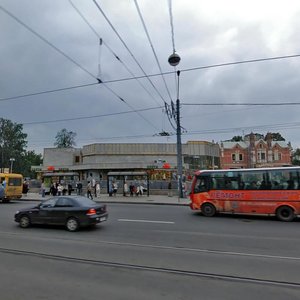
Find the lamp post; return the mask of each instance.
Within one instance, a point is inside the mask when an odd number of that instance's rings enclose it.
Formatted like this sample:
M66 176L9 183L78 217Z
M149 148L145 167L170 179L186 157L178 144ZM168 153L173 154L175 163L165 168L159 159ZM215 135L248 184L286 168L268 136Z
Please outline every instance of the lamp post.
M177 170L178 176L179 194L179 198L183 198L182 176L182 152L181 135L180 114L180 110L179 89L179 81L180 71L177 71L177 90L176 109L176 113L175 117L176 121L176 125L177 131L176 129L177 139ZM181 59L179 55L174 52L169 56L168 61L171 66L176 67L179 63Z
M13 163L15 160L15 158L11 158L9 159L10 161L10 173L12 173L13 167Z

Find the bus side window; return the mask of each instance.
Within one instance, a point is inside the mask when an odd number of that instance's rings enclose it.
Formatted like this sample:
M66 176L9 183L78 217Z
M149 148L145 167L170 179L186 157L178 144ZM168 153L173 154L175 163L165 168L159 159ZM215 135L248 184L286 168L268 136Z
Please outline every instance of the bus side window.
M195 186L194 192L196 193L205 192L203 191L208 191L208 178L198 178Z

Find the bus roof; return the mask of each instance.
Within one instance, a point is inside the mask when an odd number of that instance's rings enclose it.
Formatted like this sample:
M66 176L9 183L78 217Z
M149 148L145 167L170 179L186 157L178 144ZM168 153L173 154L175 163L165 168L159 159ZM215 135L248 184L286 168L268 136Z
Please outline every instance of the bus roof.
M299 170L300 172L300 166L296 166L294 167L281 167L255 168L249 168L231 169L224 169L206 170L199 170L195 172L195 175L199 175L203 173L217 173L236 172L244 172L263 171L270 171L281 170L279 171L286 170Z
M0 173L0 177L15 177L20 178L24 176L22 174L12 173Z

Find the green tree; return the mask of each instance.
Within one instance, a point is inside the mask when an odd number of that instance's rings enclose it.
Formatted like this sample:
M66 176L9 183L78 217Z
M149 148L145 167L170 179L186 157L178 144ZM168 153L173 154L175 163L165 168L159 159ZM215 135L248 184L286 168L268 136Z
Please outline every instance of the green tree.
M76 133L71 131L67 131L65 128L58 132L55 138L56 140L54 144L57 148L71 148L76 145L75 141Z
M37 154L33 151L27 151L24 155L22 160L21 161L22 168L23 172L22 173L24 177L26 177L35 178L36 174L35 172L31 170L32 165L33 166L37 166L41 165L43 161L42 156L41 154Z
M15 172L22 173L22 168L21 163L24 156L26 152L27 140L27 134L23 132L23 125L21 124L14 123L11 121L0 117L0 169L2 170L5 168L10 168L10 159L12 158L14 159L13 166L13 171Z
M285 141L285 137L284 139L281 134L278 132L276 133L271 133L272 135L272 139L275 141Z
M243 141L243 137L241 136L235 136L229 141L236 142Z
M300 164L300 150L298 147L294 152L293 150L292 157L292 165L296 165L299 166Z

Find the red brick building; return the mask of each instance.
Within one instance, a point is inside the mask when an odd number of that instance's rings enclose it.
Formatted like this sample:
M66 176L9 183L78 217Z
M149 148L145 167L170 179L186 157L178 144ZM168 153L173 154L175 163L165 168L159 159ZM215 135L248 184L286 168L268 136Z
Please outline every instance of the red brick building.
M290 143L286 143L285 141L272 141L272 134L268 133L265 141L262 136L251 133L245 137L244 141L236 142L221 142L220 149L220 164L222 169L249 168L272 167L287 166L291 166L291 153L292 149Z

